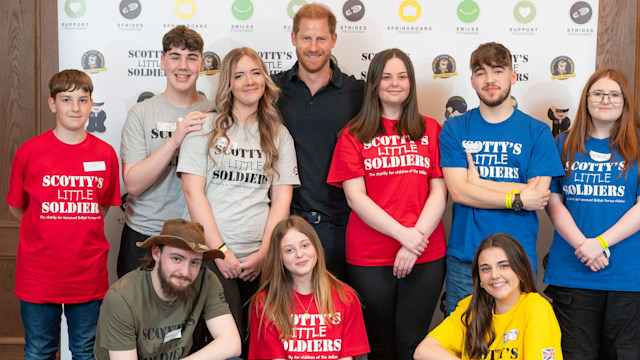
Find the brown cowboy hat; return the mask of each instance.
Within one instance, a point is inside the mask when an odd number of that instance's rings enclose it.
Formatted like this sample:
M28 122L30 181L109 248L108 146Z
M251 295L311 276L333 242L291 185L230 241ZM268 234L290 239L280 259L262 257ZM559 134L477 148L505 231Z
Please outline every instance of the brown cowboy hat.
M200 223L188 221L184 219L177 218L166 220L159 235L152 236L143 242L137 242L136 245L142 248L150 248L155 245L167 245L182 249L199 253L203 253L203 261L208 261L217 258L224 259L224 253L217 249L211 249L205 244L204 229Z

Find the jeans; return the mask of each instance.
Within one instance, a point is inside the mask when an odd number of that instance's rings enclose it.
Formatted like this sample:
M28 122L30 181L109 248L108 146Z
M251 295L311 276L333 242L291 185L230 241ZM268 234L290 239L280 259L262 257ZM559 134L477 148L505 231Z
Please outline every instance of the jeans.
M446 315L449 316L456 308L460 300L461 300L472 294L473 290L473 280L471 275L472 263L457 258L457 257L446 255L446 301L447 311ZM532 271L534 282L537 278L537 271Z
M24 351L26 360L44 360L55 359L59 345L61 317L63 310L67 319L69 338L69 345L73 360L88 359L94 359L94 343L100 307L102 300L89 301L91 302L72 304L57 304L49 303L39 304L20 301L20 309L25 331L25 343Z

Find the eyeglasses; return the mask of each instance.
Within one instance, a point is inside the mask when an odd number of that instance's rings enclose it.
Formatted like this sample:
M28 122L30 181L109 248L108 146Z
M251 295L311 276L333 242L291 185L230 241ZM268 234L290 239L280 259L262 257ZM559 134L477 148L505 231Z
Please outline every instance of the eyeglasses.
M587 96L592 103L599 103L603 101L605 96L607 96L610 103L615 104L619 104L623 102L626 94L616 92L606 93L598 91L594 92L587 92Z

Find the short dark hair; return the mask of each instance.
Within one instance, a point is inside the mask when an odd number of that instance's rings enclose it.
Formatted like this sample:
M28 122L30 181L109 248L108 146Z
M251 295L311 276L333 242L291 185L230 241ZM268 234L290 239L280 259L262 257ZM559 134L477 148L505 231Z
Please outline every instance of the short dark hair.
M68 69L59 72L53 75L49 82L50 96L55 99L57 93L69 91L73 91L79 89L89 93L90 97L93 90L93 85L89 75L81 71L73 69Z
M470 60L470 67L472 71L475 69L484 65L493 66L503 66L508 68L512 68L512 59L510 51L503 45L495 42L488 42L490 43L481 44L477 49L472 52Z
M199 33L182 25L180 25L175 27L165 34L162 41L163 49L163 54L175 47L184 48L193 51L199 51L202 55L204 47L204 42Z

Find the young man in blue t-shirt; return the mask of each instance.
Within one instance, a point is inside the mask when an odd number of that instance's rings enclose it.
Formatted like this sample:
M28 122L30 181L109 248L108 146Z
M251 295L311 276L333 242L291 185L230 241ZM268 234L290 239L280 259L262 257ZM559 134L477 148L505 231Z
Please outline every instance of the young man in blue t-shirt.
M548 201L550 178L564 173L548 126L513 107L511 101L511 87L518 77L512 67L511 53L503 45L492 42L480 45L471 55L470 66L472 72L471 83L480 100L479 107L446 121L440 135L441 166L448 189L454 202L453 222L447 253L446 285L447 291L447 314L451 313L459 301L472 293L471 263L478 245L486 237L498 232L505 232L520 241L527 253L535 271L537 267L536 243L538 228L537 210L544 209Z

